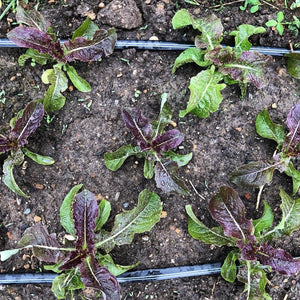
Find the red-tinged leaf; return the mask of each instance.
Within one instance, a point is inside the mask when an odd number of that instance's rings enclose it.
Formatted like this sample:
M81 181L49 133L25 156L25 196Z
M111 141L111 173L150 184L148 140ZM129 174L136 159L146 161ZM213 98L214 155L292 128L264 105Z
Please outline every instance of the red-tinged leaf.
M69 253L69 254L64 260L62 264L60 265L58 269L63 271L71 269L76 267L83 262L83 261L87 256L87 251L73 251Z
M5 136L0 134L0 153L1 153L11 150L14 146L14 144Z
M94 254L94 238L95 236L94 231L96 227L95 221L98 215L98 211L99 211L96 198L94 194L86 190L83 191L75 196L75 200L73 203L73 214L74 224L76 232L77 238L76 245L76 249L80 251L87 249L90 254Z
M23 236L19 242L17 247L33 246L33 254L40 260L49 263L57 263L65 256L62 252L57 249L61 248L56 239L56 234L49 234L47 228L40 223L38 223L33 226L25 230ZM47 246L45 247L38 247L40 246Z
M105 295L106 300L120 300L120 286L118 282L116 277L110 273L106 267L100 266L96 259L92 256L86 259L79 265L79 269L81 274L82 279L86 287L93 288L102 291Z
M300 144L299 146L300 140L300 103L297 103L296 105L292 107L287 116L287 118L286 123L289 129L289 132L287 136L284 144L283 147L284 152L289 154L289 156L298 156L300 152Z
M224 235L236 238L245 242L254 232L254 227L251 220L245 219L245 207L242 201L239 197L236 191L231 188L232 187L224 186L220 188L220 192L216 195L210 200L208 208L212 217L224 228Z
M282 249L276 249L271 246L267 244L262 243L258 251L258 258L262 264L267 265L269 265L272 269L276 271L280 274L287 275L292 275L298 273L300 270L300 262L299 260L295 260L289 253Z
M10 140L12 141L16 141L16 143L17 147L21 147L27 144L27 139L31 133L32 133L39 127L44 115L44 109L43 104L32 101L25 108L22 115L19 119L17 119L12 130L10 134Z
M258 250L256 237L253 234L252 236L248 236L249 241L245 244L242 240L237 241L236 244L241 250L241 259L246 260L257 260L257 255L256 257L257 250Z
M186 195L188 194L188 190L183 180L181 180L178 176L178 165L176 162L172 161L168 161L164 163L157 162L154 169L155 174L155 178L156 184L158 188L162 189L163 192L168 193L176 193Z
M92 61L96 61L103 56L108 56L113 52L117 37L116 34L115 29L111 29L107 31L102 29L96 31L92 39L90 40L83 37L77 37L72 41L70 40L64 43L65 51L65 57L68 61L72 61L76 59L86 62Z
M126 126L131 132L136 140L137 144L142 151L150 148L150 144L151 138L152 128L151 124L148 119L144 116L140 110L134 109L131 110L127 109L123 109L122 112L122 117L124 122Z
M152 148L158 153L162 152L166 152L180 145L183 140L183 136L177 129L173 129L166 132L162 134L157 136L152 142Z

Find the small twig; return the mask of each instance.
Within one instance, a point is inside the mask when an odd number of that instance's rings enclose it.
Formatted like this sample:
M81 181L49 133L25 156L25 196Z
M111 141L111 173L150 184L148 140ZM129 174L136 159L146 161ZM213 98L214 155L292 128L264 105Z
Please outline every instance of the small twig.
M210 5L209 9L222 7L223 6L227 6L238 3L246 1L244 0L235 0L237 1L233 1L228 3L222 4L211 6Z
M199 193L196 189L192 182L191 181L190 179L189 182L191 185L196 194L203 200L205 200L205 197L204 197L200 194Z
M279 8L272 4L263 0L261 0L264 4L268 5L278 10Z
M264 187L264 185L262 185L259 189L258 195L257 195L256 210L258 210L260 202L261 195Z
M291 40L288 41L291 53L295 52L294 51L293 46Z

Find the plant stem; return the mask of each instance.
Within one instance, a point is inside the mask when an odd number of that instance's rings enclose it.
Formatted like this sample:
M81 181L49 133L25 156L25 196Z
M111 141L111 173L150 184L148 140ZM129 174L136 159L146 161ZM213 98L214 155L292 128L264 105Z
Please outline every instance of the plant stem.
M244 0L237 0L235 1L229 2L229 3L214 5L215 6L210 6L209 9L222 7L223 6L227 6L238 3L246 1Z
M261 195L264 187L264 185L262 185L259 189L258 195L257 195L256 210L258 210L260 202Z
M8 4L8 5L3 12L0 17L0 21L1 21L11 7L15 4L16 0L12 1Z
M190 179L189 182L191 185L196 194L203 200L205 200L205 197L204 197L197 191L195 187L191 181Z

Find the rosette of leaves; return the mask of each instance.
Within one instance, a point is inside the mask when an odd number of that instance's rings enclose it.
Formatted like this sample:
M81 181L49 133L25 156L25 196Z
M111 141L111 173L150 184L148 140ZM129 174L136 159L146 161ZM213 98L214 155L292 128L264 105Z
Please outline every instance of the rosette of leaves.
M240 167L235 171L231 173L231 181L238 185L259 188L260 190L258 195L257 208L258 206L261 193L264 186L272 181L274 171L278 170L293 178L293 194L296 194L300 186L300 172L293 166L293 158L300 156L300 127L300 103L299 103L292 107L287 116L286 124L289 130L288 134L282 125L273 123L267 110L264 110L258 114L256 121L256 130L259 135L265 138L271 139L277 142L277 148L272 158L264 161L253 161Z
M289 253L282 249L278 249L272 246L269 242L284 235L290 235L294 230L299 230L300 226L299 214L300 212L300 199L294 200L281 189L280 194L282 201L281 207L282 211L282 218L279 224L272 229L273 221L273 213L269 206L265 201L263 215L257 220L250 220L245 217L245 207L238 195L232 188L225 186L209 201L208 208L213 219L217 221L221 226L209 228L200 221L194 214L190 205L185 206L188 216L188 230L192 237L208 244L212 244L220 247L226 245L233 248L226 257L221 269L221 274L224 279L230 282L237 280L245 283L245 288L243 298L250 299L272 299L265 290L267 281L265 272L272 271L285 275L292 275L300 272L300 261L293 258ZM240 266L236 267L238 261ZM267 270L264 266L268 266Z
M164 128L171 122L172 114L170 107L166 101L167 96L163 93L160 112L157 120L151 123L142 113L139 109L126 109L122 110L122 118L127 128L131 131L138 146L125 145L114 152L109 152L104 154L104 161L107 168L113 171L118 170L123 164L128 157L133 155L145 158L144 169L144 177L150 180L154 176L158 188L162 189L166 193L172 193L187 194L188 190L183 180L178 177L178 167L186 165L192 159L192 153L181 155L177 154L171 150L180 145L184 138L182 134L176 129L169 130L164 133Z
M19 249L0 251L1 261L5 260L25 248L32 248L33 254L40 260L47 263L52 263L56 265L48 265L44 268L61 274L53 280L52 289L57 299L64 299L69 295L73 299L74 292L88 287L96 289L102 292L105 300L120 300L120 286L117 280L116 276L136 266L137 264L126 266L115 264L109 253L116 245L120 246L131 243L135 234L149 231L160 219L162 205L158 195L147 190L142 191L139 195L137 206L132 210L122 212L115 217L114 225L110 233L102 228L109 218L111 207L110 202L104 199L98 204L94 194L86 190L79 193L82 185L73 187L64 200L60 209L61 224L68 233L73 236L75 241L73 247L68 245L61 247L57 241L55 233L49 234L45 226L39 223L25 230L24 234L18 244ZM98 251L102 249L105 253Z
M65 98L62 93L68 88L68 77L77 89L82 92L89 92L91 88L88 82L78 75L74 67L68 64L76 60L86 62L97 61L103 57L112 54L117 39L116 32L114 28L107 30L101 29L88 18L81 25L72 35L72 39L65 42L61 45L60 41L52 30L48 21L36 10L24 10L21 6L17 6L16 21L23 24L7 33L9 39L19 46L29 48L24 55L20 55L19 64L23 66L27 59L32 59L33 62L43 65L50 63L54 63L53 68L46 70L42 76L42 81L46 84L50 84L43 100L43 103L46 111L53 111L61 109L64 106Z
M197 19L193 18L186 9L182 9L175 14L172 20L173 28L178 29L191 26L202 34L195 37L195 47L187 49L176 58L173 68L173 73L180 67L187 63L194 63L206 70L203 70L195 76L191 78L189 87L190 91L190 97L186 109L180 112L180 117L184 117L186 114L191 113L202 118L208 117L210 113L215 112L218 108L223 99L221 92L226 86L237 83L240 86L243 98L246 92L246 86L249 82L253 84L258 88L262 88L265 84L265 80L263 70L270 57L266 56L254 51L249 51L252 45L248 40L251 35L265 32L264 28L244 24L239 26L237 30L231 32L230 35L234 37L236 46L223 48L221 44L223 36L223 27L221 21L213 14L207 17Z
M44 109L43 104L35 101L32 101L11 120L9 129L2 128L0 135L0 154L11 151L9 155L5 160L3 166L3 173L2 180L7 187L11 189L14 193L27 198L29 197L18 186L14 178L13 171L14 167L22 164L24 160L24 154L39 164L44 165L50 165L54 163L54 160L48 156L43 156L32 152L23 146L28 143L28 138L40 125L44 115Z

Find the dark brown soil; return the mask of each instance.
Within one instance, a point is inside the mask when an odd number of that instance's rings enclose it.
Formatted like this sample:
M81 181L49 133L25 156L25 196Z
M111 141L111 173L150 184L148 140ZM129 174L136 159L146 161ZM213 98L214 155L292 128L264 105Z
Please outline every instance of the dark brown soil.
M25 229L34 224L34 216L40 216L44 224L62 240L65 233L59 223L59 208L65 195L75 184L83 183L85 188L110 200L114 214L135 207L139 192L145 188L158 193L161 197L166 214L151 232L135 236L133 244L115 249L112 254L116 262L125 265L141 261L137 269L157 268L223 261L230 249L213 247L192 239L187 230L187 217L184 205L191 204L197 216L208 226L215 226L207 210L207 200L223 185L230 185L228 174L240 165L252 160L265 159L272 156L276 145L272 142L260 138L255 132L255 117L265 107L276 122L283 123L291 106L297 103L300 93L298 80L293 79L287 72L284 58L273 58L266 70L267 86L260 90L249 85L245 99L241 100L239 88L235 86L227 87L223 92L224 99L218 111L205 120L189 115L182 119L178 118L179 109L185 109L188 98L189 78L201 70L193 65L185 65L172 76L171 67L179 52L155 52L131 50L118 51L99 62L89 64L81 63L74 64L79 74L90 82L93 91L86 94L75 91L65 93L67 100L63 109L55 113L50 124L44 123L30 139L28 146L32 151L53 157L56 161L53 166L40 166L29 160L15 171L15 178L22 190L31 196L28 200L16 196L1 183L0 188L0 250L14 248ZM181 174L191 188L190 196L166 195L156 188L154 181L144 179L142 159L128 159L122 168L116 172L109 171L104 165L103 154L133 140L131 135L127 134L120 113L122 107L140 107L151 120L159 114L160 94L166 91L173 110L174 121L185 135L184 148L177 151L182 154L193 151L194 157L188 166L182 168ZM223 280L220 275L193 278L129 284L122 284L122 299L237 299L243 290L243 285L237 282L231 284ZM20 49L1 49L0 54L0 89L5 91L5 104L1 103L2 123L8 122L13 115L31 100L42 98L47 88L41 81L40 76L45 68L28 64L24 68L18 65L16 58L26 50ZM148 39L155 36L162 40L183 41L189 40L184 31L174 31L171 27L171 19L177 9L186 7L197 16L212 13L210 7L219 1L201 1L200 7L173 0L135 0L142 17L141 28L126 30L117 28L119 39ZM85 18L86 13L97 15L96 23L108 27L105 17L111 13L108 9L104 12L98 7L99 1L71 1L40 4L40 9L64 38L69 37ZM262 5L258 13L241 12L236 4L212 11L221 18L227 33L244 23L263 25L269 18L275 18L277 10L267 5ZM269 283L267 289L273 299L300 299L300 276L285 277L268 273ZM0 299L55 299L49 286L0 286ZM275 173L272 185L264 189L262 199L267 201L276 214L275 223L280 219L280 205L279 189L281 185L290 195L292 191L292 180L283 174ZM34 258L22 254L0 264L0 272L37 272L43 266ZM266 33L255 38L253 42L263 46L287 47L289 39L296 43L297 38L287 29L282 37L270 28ZM262 205L257 213L255 207L257 191L235 187L241 196L248 210L247 218L258 218L262 212ZM284 248L294 256L300 256L299 242L300 235L297 231L290 237L274 242L274 246ZM2 37L13 27L12 22L2 21L0 31ZM286 17L292 20L291 14L299 15L299 11L286 11ZM206 201L202 200L193 190L189 182L193 184ZM88 290L84 295L89 299L94 299ZM139 97L135 97L135 90L141 91ZM103 1L107 8L111 1ZM250 193L250 201L243 196ZM12 12L7 18L14 20ZM129 59L128 64L120 58ZM3 164L5 154L0 159ZM280 6L281 0L274 4Z

